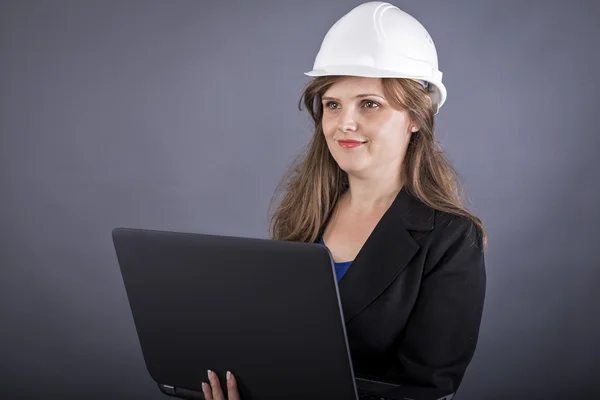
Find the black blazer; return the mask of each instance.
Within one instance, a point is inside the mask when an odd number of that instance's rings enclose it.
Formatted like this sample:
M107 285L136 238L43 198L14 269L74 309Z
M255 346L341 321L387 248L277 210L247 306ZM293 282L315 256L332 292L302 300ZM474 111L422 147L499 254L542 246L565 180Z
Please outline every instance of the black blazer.
M372 378L409 385L433 387L456 392L476 348L485 296L486 276L481 236L472 222L466 218L433 210L402 188L392 204L376 226L350 267L339 283L339 288L354 371L357 377Z

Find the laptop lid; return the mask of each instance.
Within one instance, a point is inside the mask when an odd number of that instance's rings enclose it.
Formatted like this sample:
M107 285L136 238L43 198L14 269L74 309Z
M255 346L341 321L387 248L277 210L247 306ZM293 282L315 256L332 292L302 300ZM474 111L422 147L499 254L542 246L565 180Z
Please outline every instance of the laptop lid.
M237 378L243 400L277 398L296 399L319 398L355 399L357 395L332 257L326 247L320 244L279 241L274 240L126 228L114 228L112 237L145 363L148 371L164 393L183 398L203 398L201 383L207 380L206 372L209 368L217 373L225 391L225 373L229 369Z

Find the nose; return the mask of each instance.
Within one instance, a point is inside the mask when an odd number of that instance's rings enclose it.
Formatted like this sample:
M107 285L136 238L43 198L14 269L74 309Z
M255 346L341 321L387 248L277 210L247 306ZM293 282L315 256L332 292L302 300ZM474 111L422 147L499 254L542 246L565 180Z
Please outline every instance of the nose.
M338 116L339 116L338 123L338 129L343 132L349 132L356 131L357 125L354 110L350 107L345 108L347 109L342 109Z

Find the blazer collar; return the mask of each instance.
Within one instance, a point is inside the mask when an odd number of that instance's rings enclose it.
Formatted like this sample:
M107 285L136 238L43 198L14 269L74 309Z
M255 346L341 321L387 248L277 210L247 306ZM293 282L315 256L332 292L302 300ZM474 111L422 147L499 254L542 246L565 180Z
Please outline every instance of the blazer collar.
M339 282L339 291L346 324L364 309L382 293L397 276L401 274L420 247L409 231L425 231L432 230L434 226L434 211L412 195L403 187L376 226L346 273Z

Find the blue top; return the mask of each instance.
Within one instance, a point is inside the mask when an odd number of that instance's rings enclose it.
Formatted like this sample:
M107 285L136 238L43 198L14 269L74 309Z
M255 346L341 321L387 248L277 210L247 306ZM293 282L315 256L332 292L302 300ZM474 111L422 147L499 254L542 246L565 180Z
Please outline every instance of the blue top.
M334 262L335 270L337 278L338 284L342 278L349 268L353 261L348 261L346 262ZM322 238L319 241L319 243L325 245L325 244Z

